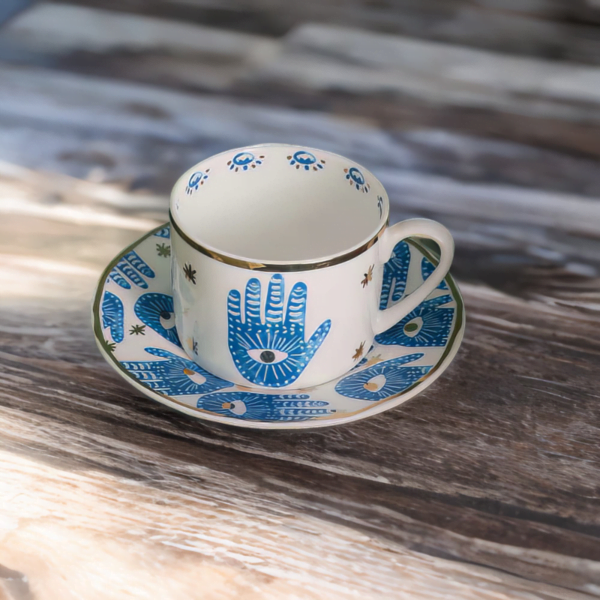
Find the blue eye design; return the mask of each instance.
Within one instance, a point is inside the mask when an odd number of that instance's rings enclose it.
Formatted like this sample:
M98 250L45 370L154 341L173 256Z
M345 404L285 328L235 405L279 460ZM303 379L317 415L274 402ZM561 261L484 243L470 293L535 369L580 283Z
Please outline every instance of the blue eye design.
M410 387L430 371L431 366L402 366L408 363L413 362L423 357L423 353L416 353L406 356L397 358L382 362L346 377L337 383L335 389L339 394L351 398L370 401L379 401L401 393Z
M230 353L240 374L249 381L256 384L271 387L280 387L291 384L299 377L323 342L330 329L331 321L327 320L320 325L307 342L305 339L305 319L307 296L307 285L301 282L295 284L290 294L284 320L284 306L285 292L283 275L277 274L271 278L268 289L264 324L261 318L261 282L255 278L250 279L247 284L245 294L245 317L242 322L241 296L239 290L231 290L228 297L228 338Z
M370 189L370 184L367 183L365 178L363 174L359 169L355 167L345 168L344 171L346 174L345 178L349 181L350 185L355 187L358 190L364 193L368 193Z
M265 156L260 154L257 158L253 153L245 151L237 154L231 160L227 162L230 170L235 172L242 171L248 171L249 169L253 169L262 164L263 164Z
M269 421L301 421L331 414L336 411L329 408L329 402L310 400L309 395L271 395L249 392L238 391L209 394L198 399L197 407L221 415L246 420Z
M204 182L208 179L209 175L210 168L207 168L204 172L198 171L192 174L189 179L186 188L186 194L190 195L199 189L199 186L204 185Z
M455 308L442 306L452 301L452 296L444 295L425 301L390 329L376 336L375 340L379 343L385 345L396 345L412 347L423 347L446 346L451 328Z
M166 360L140 361L122 361L121 364L141 382L152 390L173 396L190 395L208 393L232 386L231 382L218 378L191 361L162 349L149 347L145 349L148 353Z
M294 153L294 154L287 157L289 164L297 169L303 168L306 171L312 170L317 171L323 169L325 164L325 160L320 160L313 154L307 151L302 150Z
M134 307L134 311L140 321L158 333L163 337L173 343L181 347L181 345L175 325L175 317L172 297L168 295L160 293L145 293L137 301Z
M113 342L119 343L123 341L124 335L124 311L122 302L118 296L108 291L104 293L101 307L102 315L102 322L103 328L109 328Z

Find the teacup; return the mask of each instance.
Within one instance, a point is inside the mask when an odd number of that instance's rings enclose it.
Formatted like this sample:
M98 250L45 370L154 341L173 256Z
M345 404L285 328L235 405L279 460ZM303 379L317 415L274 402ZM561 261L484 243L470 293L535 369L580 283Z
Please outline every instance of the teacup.
M185 173L173 187L170 209L172 237L172 284L176 325L181 342L192 360L217 376L243 386L280 389L313 387L338 377L356 366L370 348L375 335L390 328L415 308L438 286L450 268L454 250L453 237L443 225L427 219L411 219L388 227L389 199L382 185L371 172L347 158L326 151L292 145L268 144L231 150L206 159ZM424 283L387 309L379 309L384 267L398 242L408 237L430 238L438 244L441 254L439 263ZM387 281L387 295L392 299L394 280ZM408 264L399 264L398 269L408 269Z

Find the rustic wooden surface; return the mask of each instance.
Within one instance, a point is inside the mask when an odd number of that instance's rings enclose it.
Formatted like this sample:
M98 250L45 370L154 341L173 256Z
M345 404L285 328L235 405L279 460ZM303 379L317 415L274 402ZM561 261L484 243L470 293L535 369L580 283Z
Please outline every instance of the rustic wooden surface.
M600 596L600 277L600 3L595 0L333 2L329 0L292 3L201 0L92 0L69 4L39 3L13 16L0 27L0 598L15 600L235 598L580 599ZM355 158L379 175L394 201L393 219L427 215L449 225L458 243L454 270L467 303L467 331L455 363L429 390L400 408L349 426L310 432L239 431L193 421L139 395L106 365L95 348L90 325L90 301L99 272L117 252L166 217L168 191L177 175L201 158L227 148L262 141L287 141L327 148Z

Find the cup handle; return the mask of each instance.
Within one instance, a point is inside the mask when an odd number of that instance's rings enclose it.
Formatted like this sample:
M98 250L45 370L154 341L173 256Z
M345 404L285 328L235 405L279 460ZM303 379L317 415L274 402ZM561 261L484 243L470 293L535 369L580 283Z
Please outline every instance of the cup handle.
M379 258L385 264L390 258L397 243L408 237L417 237L430 239L436 242L440 249L440 260L438 265L427 279L416 289L389 308L377 311L375 318L374 328L375 334L382 333L394 325L413 310L433 292L449 271L454 255L454 242L451 234L447 228L435 221L427 219L409 219L396 224L386 229L380 240Z

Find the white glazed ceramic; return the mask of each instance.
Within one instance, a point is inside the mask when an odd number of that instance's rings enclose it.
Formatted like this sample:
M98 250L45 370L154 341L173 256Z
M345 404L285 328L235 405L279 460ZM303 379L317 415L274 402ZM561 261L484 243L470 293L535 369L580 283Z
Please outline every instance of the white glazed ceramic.
M209 158L186 172L174 186L171 199L172 250L172 284L176 326L181 338L194 340L190 358L214 375L241 385L281 389L314 386L334 379L353 368L362 359L356 348L370 349L375 336L390 328L420 304L438 286L448 272L453 256L454 244L448 229L433 221L415 218L387 228L389 201L383 186L368 170L344 157L320 150L277 144L271 144L232 150ZM441 249L441 261L427 280L396 304L381 301L381 290L391 298L398 295L393 286L402 270L409 267L397 256L396 272L384 276L384 267L398 243L409 236L433 239Z
M332 381L314 387L285 390L263 388L256 390L220 378L191 361L184 350L193 355L197 340L180 336L175 325L170 279L171 231L168 225L153 230L124 250L108 265L99 282L93 306L94 333L97 344L108 363L135 388L147 396L179 411L198 418L241 427L267 429L299 429L337 425L361 419L388 410L412 398L429 386L446 370L454 358L462 340L465 318L463 302L457 286L450 274L421 304L388 330L376 336L372 349L362 343L355 348L356 366L348 373ZM381 291L384 301L393 303L418 287L429 277L436 259L414 239L398 244L384 272L394 274L392 294ZM396 268L406 264L408 268Z

